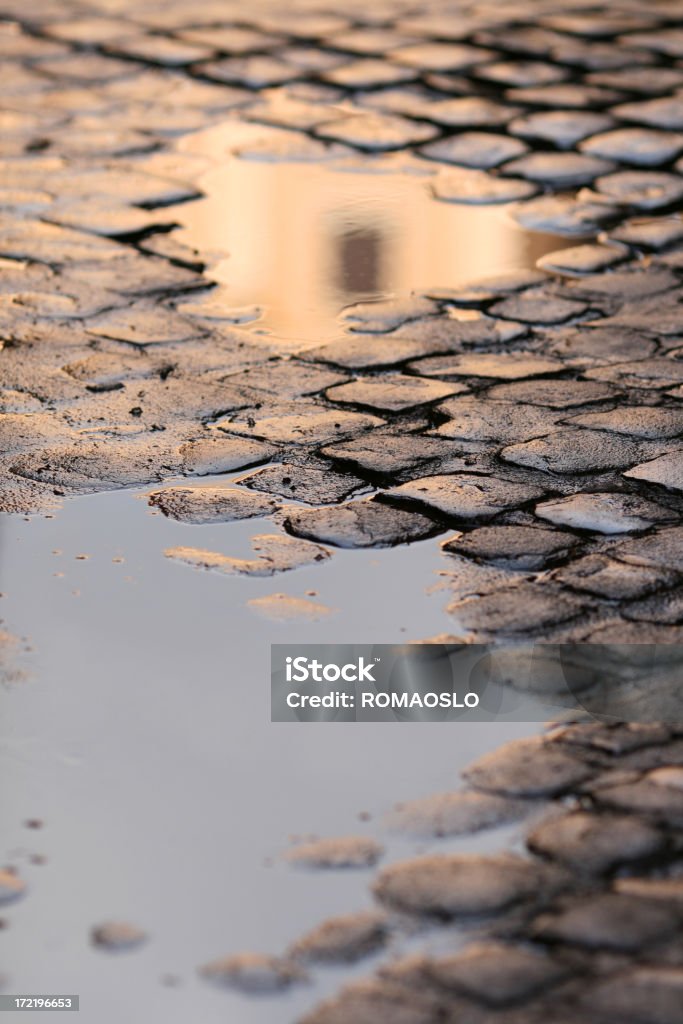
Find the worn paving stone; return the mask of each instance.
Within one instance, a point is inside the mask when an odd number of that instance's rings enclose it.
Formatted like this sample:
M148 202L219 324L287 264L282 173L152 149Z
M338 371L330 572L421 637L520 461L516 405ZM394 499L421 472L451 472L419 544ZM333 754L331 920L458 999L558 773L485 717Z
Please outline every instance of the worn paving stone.
M493 915L501 913L516 903L535 900L542 890L544 881L552 887L553 875L548 875L522 858L511 854L486 857L462 854L423 856L392 865L379 873L373 886L375 897L386 907L406 913L446 920L476 915Z
M245 468L268 460L276 452L272 446L245 438L232 437L216 432L206 437L202 437L186 442L179 447L182 469L185 473L198 476L225 473Z
M294 535L344 548L373 547L385 547L416 540L437 533L437 528L431 519L372 500L364 500L335 507L286 512L283 520L285 528Z
M220 379L229 384L243 385L272 394L277 394L280 399L294 399L323 392L327 388L344 382L348 379L345 374L334 371L327 367L319 367L314 364L306 364L293 360L271 360L247 367Z
M466 389L461 385L444 383L415 376L397 375L389 377L370 377L359 379L328 389L325 397L334 402L362 406L383 412L400 412L436 402Z
M680 916L672 909L660 903L650 903L644 900L624 895L608 893L573 905L563 912L545 915L536 921L533 928L534 934L547 942L573 945L590 949L603 949L620 952L634 952L647 949L665 940L676 932L680 926Z
M521 226L533 231L545 232L570 236L592 236L611 221L617 221L620 211L606 203L594 200L573 198L569 196L542 196L520 205L514 213L515 218ZM615 204L618 200L614 197Z
M661 341L677 334L678 315L679 311L676 305L659 298L625 304L619 312L599 320L589 321L587 325L597 329L611 329L615 327L630 330L637 330L646 335L656 336ZM654 312L658 314L655 328L653 316ZM675 373L675 366L669 368L669 373ZM662 369L667 368L665 363Z
M560 82L569 77L567 69L547 63L530 61L501 61L486 65L477 69L476 74L481 78L498 84L512 87L537 86Z
M637 462L640 450L635 443L620 436L598 431L566 430L556 432L547 436L504 448L500 456L508 462L549 473L582 473L613 469L622 469Z
M625 563L599 554L585 556L556 571L553 576L564 585L580 592L585 592L609 600L635 599L651 593L666 585L674 585L677 581L675 574L664 566L651 566Z
M677 243L683 240L683 223L679 218L671 217L658 217L651 219L641 218L626 222L610 231L610 237L614 240L648 250L659 251Z
M417 68L422 72L426 70L454 73L482 63L490 59L495 55L492 51L477 47L456 43L425 42L412 44L393 50L391 54L391 61Z
M492 564L523 571L538 570L567 554L577 542L577 538L566 532L523 526L491 526L482 527L444 544L442 549Z
M161 218L158 213L145 211L128 206L115 207L103 200L94 199L89 201L73 200L55 204L45 214L45 222L78 229L113 238L133 235L147 230L159 223Z
M9 223L0 230L0 256L18 260L26 259L53 265L58 265L74 261L99 260L107 261L115 259L120 253L118 243L112 240L85 234L69 228L37 221L26 221Z
M375 909L330 918L304 935L289 947L288 954L294 960L309 963L326 964L330 963L343 964L353 963L378 950L384 946L388 937L387 919L385 915Z
M79 53L69 52L60 56L42 58L35 62L34 66L42 74L71 85L77 82L84 85L94 85L131 75L133 71L131 64L125 61L95 53Z
M320 468L313 466L282 463L270 466L240 478L239 483L251 489L317 505L327 504L342 501L360 488L367 486L363 480L348 473L338 473L328 467Z
M671 733L667 726L656 723L619 723L605 724L597 723L577 723L558 730L553 730L552 739L557 742L575 744L579 746L606 752L619 756L653 747L671 740Z
M241 953L211 961L198 969L201 977L220 986L233 989L246 994L271 994L283 991L296 983L304 980L305 976L300 968L287 959L254 953Z
M624 617L632 621L649 622L656 624L680 624L683 620L683 606L681 589L674 590L674 591L655 595L638 601L631 602L623 611Z
M641 101L637 101L620 104L613 109L613 113L621 119L667 130L678 130L683 129L683 101L680 95L676 95Z
M421 346L421 351L415 353L413 358L422 355L459 352L467 348L504 344L518 339L527 334L529 328L525 324L476 313L460 320L454 315L441 318L429 317L403 325L394 334L395 338L410 338L415 346ZM456 302L458 292L444 296ZM472 292L467 290L468 296Z
M242 414L237 414L216 422L217 428L225 432L283 444L320 444L359 434L374 427L383 425L384 421L378 417L340 410L331 410L318 405L299 402L271 407L267 407Z
M553 796L560 794L585 781L593 774L590 768L580 759L549 743L544 738L534 737L507 743L492 754L488 754L469 765L463 774L469 784L483 790L515 797L531 798Z
M625 406L621 405L617 408L606 412L584 413L570 417L567 421L573 425L612 432L638 438L653 440L676 437L683 434L683 411L675 408L658 406Z
M442 1014L441 1008L433 998L427 997L414 988L394 984L389 981L372 977L345 986L338 995L320 1004L302 1019L301 1024L339 1024L351 1020L356 1024L387 1024L391 1021L398 1021L402 1024L437 1024Z
M664 455L634 467L623 475L632 479L641 480L660 485L670 490L683 491L683 449Z
M404 86L390 87L354 94L354 103L359 107L399 114L407 117L420 118L432 121L435 103L445 102L441 94L427 88L423 85L412 84Z
M615 168L611 161L587 153L549 152L543 151L529 154L506 163L503 168L503 173L517 175L543 185L552 187L559 190L588 184L600 175L604 175Z
M683 148L683 135L673 132L665 132L653 129L635 128L622 128L594 135L579 146L582 152L611 160L615 160L646 167L655 167L668 163L677 156Z
M513 394L509 397L520 401L483 401L477 398L456 398L449 400L438 407L438 411L450 417L435 431L439 436L476 441L496 441L505 442L529 439L550 433L556 428L558 417L554 412L525 403L524 397ZM504 399L507 395L499 393L504 389L515 385L503 385L487 391L487 397ZM541 381L523 385L527 394L534 394Z
M646 96L664 93L683 84L679 70L662 66L649 66L617 69L591 73L587 78L590 82L600 86L637 93Z
M679 384L683 379L683 361L668 359L653 358L632 362L627 362L604 367L600 367L586 371L586 376L594 380L610 381L621 386L651 389L661 389Z
M347 836L346 837L318 839L297 844L285 854L285 859L294 866L320 869L334 869L365 868L374 866L382 856L384 851L381 844L369 837Z
M613 126L614 121L608 114L578 110L543 111L523 115L511 121L508 127L512 133L526 139L540 139L562 148L572 148L580 141L601 132Z
M280 36L233 25L222 25L203 28L185 28L177 33L179 37L192 43L198 44L219 52L229 54L244 54L252 52L263 52L274 49L284 41Z
M597 192L608 197L618 203L640 210L648 211L666 207L680 200L683 195L683 182L678 176L662 171L618 171L598 178L593 183Z
M615 246L609 246L594 244L586 244L550 253L540 258L536 265L541 269L549 272L571 277L591 274L611 268L628 257L626 251Z
M149 493L148 503L152 506L160 509L164 515L182 522L198 524L216 522L223 522L270 514L279 507L278 502L272 498L232 487L219 487L208 485L195 485L191 486L171 487Z
M652 644L679 645L683 642L683 627L672 625L654 624L647 622L617 622L582 633L587 642L602 644L614 644L618 639L620 644L641 645L630 648L636 651ZM673 707L673 713L677 715L678 700L669 693L663 702L664 708L659 714L669 715L669 709ZM648 705L649 701L641 699L634 708L634 713L643 717L649 714ZM619 639L619 630L623 632Z
M416 70L407 66L399 66L374 57L368 57L345 63L341 66L326 72L323 76L327 82L349 89L366 89L399 84L414 81L418 76Z
M164 379L152 378L141 381L127 380L122 387L110 391L89 393L64 411L65 419L75 427L100 428L105 421L113 433L118 428L128 433L131 427L158 432L164 428L190 420L209 421L228 412L249 406L255 395L248 390L190 377L170 376Z
M454 135L422 147L420 152L429 159L481 170L495 167L527 152L527 146L519 140L493 133L470 131Z
M604 979L600 979L590 986L583 997L584 1006L590 1006L611 1021L619 1020L631 1024L643 1020L650 1020L657 1024L674 1024L683 1009L683 971L676 967L640 966L631 971L622 971Z
M587 306L582 302L545 295L540 295L534 292L528 292L523 294L511 296L495 304L491 309L494 314L510 320L533 324L555 324L562 323L575 318L586 312Z
M113 353L101 352L93 353L85 357L66 364L61 368L73 379L82 383L91 391L114 389L130 379L134 380L161 374L169 367L161 361L151 361L144 352L140 351L128 357Z
M447 457L453 453L454 447L450 440L401 432L392 434L380 431L376 431L349 441L327 446L321 449L321 454L342 465L348 465L359 471L381 476L390 476L417 468Z
M536 194L539 188L533 183L510 177L496 177L483 171L462 167L457 169L441 170L433 181L432 188L434 197L440 201L473 205L505 204L526 199Z
M293 81L299 77L299 72L290 64L270 54L250 54L252 55L230 57L215 61L208 61L197 66L198 71L212 81L243 85L255 89L272 87Z
M437 313L438 308L433 301L425 297L413 295L406 299L394 298L381 301L363 302L345 307L340 318L350 325L350 329L366 333L387 333L404 324Z
M385 824L390 830L406 836L422 838L442 838L452 836L468 835L522 819L530 813L528 802L481 792L457 791L438 794L400 804L385 817Z
M586 276L581 280L568 283L564 287L572 293L588 299L603 300L608 297L621 302L626 297L633 301L644 300L651 296L666 292L676 287L676 278L664 268L652 268L648 274L641 265L636 264L607 274Z
M438 134L438 129L434 126L409 120L398 115L380 114L372 114L368 112L334 119L330 122L316 124L315 131L319 137L344 143L364 150L379 151L402 149L407 146L425 142Z
M458 622L460 627L479 637L513 637L520 634L531 636L540 632L545 635L551 629L577 618L586 611L586 602L548 583L541 586L531 582L514 584L491 594L457 600L447 606L447 610Z
M597 795L598 802L602 805L625 812L642 814L655 821L672 824L680 823L683 812L683 797L680 791L672 787L663 786L654 781L650 781L647 777L639 781L622 783L606 787Z
M509 569L478 562L449 551L444 569L440 571L441 585L438 589L443 590L456 602L475 596L484 596L519 583L519 574ZM464 631L460 630L458 635L467 635ZM468 642L472 642L471 634Z
M137 926L124 922L109 921L91 928L90 936L92 945L113 952L130 951L144 944L147 939L147 934Z
M535 515L558 526L612 535L634 532L648 529L656 523L671 521L674 515L655 503L635 495L615 493L590 493L582 492L567 497L544 502L536 506Z
M624 98L624 92L596 85L577 83L560 83L541 86L526 86L507 89L505 93L505 99L512 103L518 103L550 108L569 109L600 108L608 107Z
M521 483L494 477L463 473L425 477L402 484L385 492L388 497L401 502L405 501L425 507L449 518L466 520L489 519L506 509L516 508L529 502L540 496L541 490L531 484Z
M504 352L502 353L470 353L452 356L438 356L430 357L408 364L408 369L423 376L434 377L476 377L509 380L525 379L562 372L565 365L559 360L527 352Z
M329 557L330 553L325 548L300 539L274 534L263 534L252 537L252 547L257 557L250 559L240 559L220 553L184 546L169 548L164 551L165 557L188 565L195 568L217 571L227 575L242 575L252 577L267 577L303 566L319 563Z
M638 565L666 567L678 571L683 571L683 556L678 547L683 539L683 527L674 526L642 538L630 539L622 544L615 550L617 557L632 564Z
M116 445L107 440L66 444L52 447L43 447L38 451L23 452L10 460L9 470L12 474L49 485L58 492L83 493L134 486L161 479L178 466L172 450L164 443L120 439Z
M106 51L116 56L123 56L149 63L158 64L169 67L180 67L203 60L211 55L213 47L149 33L141 33L137 35L127 34L119 39L110 39L104 43Z
M304 360L327 363L349 370L380 369L394 366L429 353L434 350L429 343L417 338L413 338L396 335L387 335L374 339L370 346L367 337L352 335L307 351L302 357Z
M200 329L191 322L170 310L159 307L141 305L111 311L89 319L86 325L87 332L95 336L115 339L132 345L145 346L161 343L178 342L193 338L202 333Z
M453 989L495 1010L518 1004L542 991L546 991L565 979L571 974L571 969L538 950L526 949L492 941L473 942L462 953L439 957L427 961L427 971L430 977L449 990Z
M305 131L309 131L320 125L329 124L336 118L342 116L339 111L317 102L299 99L289 93L280 93L269 99L251 104L245 114L246 119L259 123Z
M262 310L257 307L234 307L227 298L222 301L221 291L213 291L206 294L194 296L188 301L178 303L175 307L181 315L202 321L203 326L212 327L215 322L222 323L242 324L256 321L262 316Z
M508 123L516 112L516 108L505 105L484 97L474 95L457 97L435 99L425 111L429 118L450 128L472 128L501 127Z
M534 828L527 837L527 845L534 852L557 861L579 873L602 874L614 870L623 865L637 864L655 856L665 850L666 838L663 833L646 822L629 817L610 814L598 815L580 812L572 812L558 817L552 816Z

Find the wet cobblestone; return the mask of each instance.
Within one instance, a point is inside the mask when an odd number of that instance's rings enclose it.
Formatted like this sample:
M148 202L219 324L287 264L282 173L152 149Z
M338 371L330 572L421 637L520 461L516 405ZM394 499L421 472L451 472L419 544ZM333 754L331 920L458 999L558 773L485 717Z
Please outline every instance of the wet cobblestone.
M681 926L679 767L647 768L650 763L680 761L678 732L661 726L578 724L554 726L540 739L518 741L475 764L464 773L470 788L428 798L398 811L387 824L419 828L416 834L449 836L438 829L451 804L458 821L461 804L473 830L494 826L507 817L477 813L475 800L492 786L516 793L512 805L525 804L532 821L526 830L526 855L472 856L439 852L393 864L379 871L372 890L389 915L386 924L395 942L416 917L436 943L433 952L397 952L365 980L351 983L304 1018L306 1022L377 1021L403 1014L406 1020L437 1021L448 1019L488 1022L494 1018L510 1024L548 1019L605 1023L620 1020L671 1024L679 1018L681 964L678 949ZM470 941L460 950L449 943L452 926L471 932ZM633 1005L621 997L620 985L635 995Z
M431 4L423 11L407 0L340 13L321 2L297 11L204 2L88 3L0 0L0 52L5 63L0 121L0 440L0 510L30 514L49 511L70 496L114 488L151 486L150 504L186 523L275 515L288 535L260 534L251 560L190 547L165 552L192 567L265 576L324 559L336 547L387 546L440 535L447 603L455 633L465 639L588 640L612 645L680 644L683 638L682 458L683 144L683 11L675 2L584 4L582 0ZM422 927L466 916L484 934L462 952L395 959L311 1013L307 1024L435 1024L442 1021L531 1023L678 1024L683 1017L680 737L677 732L576 724L496 752L470 768L464 793L445 794L397 811L393 826L435 838L529 817L528 853L485 858L444 853L389 865L378 874L373 891L389 913L332 920L302 938L283 958L237 956L206 965L204 977L246 992L280 991L303 978L295 961L349 961L376 950L412 916ZM347 169L409 167L427 181L437 204L483 205L514 201L519 226L563 240L538 260L537 269L344 310L334 337L307 342L259 330L260 309L232 307L207 272L211 254L188 248L177 236L178 204L197 198L211 159L178 146L182 136L225 121L264 130L235 148L238 160L346 164ZM277 594L252 602L260 612L286 621L295 612L319 618L327 607ZM178 483L178 478L246 471L231 487ZM23 881L3 870L0 902L23 895ZM353 851L368 868L382 849L360 843ZM343 863L329 846L326 866ZM654 698L635 693L636 710Z

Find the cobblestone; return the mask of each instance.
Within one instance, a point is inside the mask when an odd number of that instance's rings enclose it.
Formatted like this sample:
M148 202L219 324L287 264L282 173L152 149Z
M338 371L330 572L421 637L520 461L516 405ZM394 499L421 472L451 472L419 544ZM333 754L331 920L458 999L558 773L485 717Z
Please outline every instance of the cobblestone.
M444 581L455 632L469 639L580 637L605 646L681 643L681 336L683 79L680 16L670 3L601 5L436 4L421 12L402 0L373 10L238 8L210 3L75 6L45 0L34 9L4 0L0 50L6 64L0 155L1 509L26 514L49 511L70 495L144 485L154 506L189 523L274 515L292 536L277 536L291 554L298 538L350 547L398 544L462 528L443 545ZM549 1020L677 1024L683 1012L675 867L683 815L678 776L655 774L680 762L671 739L630 752L578 741L579 724L571 740L546 737L472 768L469 783L495 799L551 804L556 815L530 833L531 857L460 860L447 854L387 867L375 886L380 899L420 919L512 910L504 943L439 960L431 956L363 982L308 1016L309 1024L430 1024L453 1017L478 1024L495 1004L513 1024ZM214 159L178 144L179 137L226 121L259 133L235 144L235 160L367 170L408 172L448 208L514 202L513 218L532 238L553 235L533 253L541 273L523 270L484 281L423 281L423 294L401 294L342 311L334 333L307 341L264 329L262 302L243 307L213 284L210 254L187 247L176 227L184 204L200 196ZM290 960L228 960L206 974L245 990L277 990L292 981ZM450 796L409 812L431 836L497 818L474 799ZM279 616L328 614L329 609L276 594L255 600L255 610ZM185 483L176 479L244 470L269 462L228 487ZM188 546L183 560L215 568L229 556ZM568 888L546 887L548 860L562 860ZM2 872L0 898L24 885L10 872ZM314 507L280 506L296 497Z

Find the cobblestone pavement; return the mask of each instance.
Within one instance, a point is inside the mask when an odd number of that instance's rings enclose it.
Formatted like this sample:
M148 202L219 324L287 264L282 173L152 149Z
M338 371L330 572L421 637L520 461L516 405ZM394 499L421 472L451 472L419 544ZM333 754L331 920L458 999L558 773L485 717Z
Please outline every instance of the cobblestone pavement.
M192 524L272 515L288 534L262 537L253 562L185 548L168 553L192 564L230 572L275 573L329 557L330 547L389 546L441 534L455 634L466 640L532 639L654 644L683 642L683 345L680 313L683 284L683 6L677 2L436 4L298 5L294 10L220 3L39 2L29 5L1 0L0 53L4 59L0 175L1 509L26 514L49 511L65 497L112 488L153 485L149 500L167 515ZM309 1024L579 1021L678 1024L683 1018L680 735L664 726L574 726L501 750L471 769L468 790L399 812L398 828L448 836L549 808L530 828L527 854L467 858L448 854L396 864L378 872L374 889L381 911L326 923L281 960L231 959L206 966L205 975L250 990L298 983L302 961L347 961L379 949L398 928L474 920L478 939L462 953L397 959L311 1014ZM285 129L262 147L262 158L371 162L393 152L434 170L434 196L446 203L515 202L520 225L577 241L542 258L537 270L347 310L336 340L307 347L256 334L216 302L201 256L174 238L172 205L196 197L205 161L177 148L177 138L228 118ZM381 852L349 841L346 846L303 852L313 861L369 864ZM237 487L163 481L250 469ZM20 895L16 878L1 873L0 900Z
M330 919L301 938L282 958L234 957L208 965L204 972L227 985L284 987L305 981L304 970L326 963L348 964L392 946L394 954L365 979L351 983L304 1018L306 1024L379 1024L396 1020L412 1024L464 1021L473 1024L535 1024L551 1020L557 1024L678 1024L683 1014L681 830L681 733L662 726L614 726L576 724L553 727L542 737L515 741L474 763L464 772L468 788L400 805L386 824L395 831L422 839L457 836L505 821L525 820L525 850L482 856L444 852L399 861L377 871L371 888L378 908ZM352 839L335 849L331 843L302 847L304 855L329 866L335 853L351 863ZM401 952L401 944L412 929L429 952ZM365 863L382 855L358 840L354 852ZM468 943L458 950L451 934L454 925L468 933Z
M680 331L683 178L677 158L683 149L683 13L677 4L621 5L591 11L582 4L521 4L445 5L423 12L397 4L345 15L318 7L245 12L231 4L71 5L43 0L31 9L5 2L0 46L6 61L0 197L3 453L2 508L27 512L49 509L60 496L274 462L227 492L195 485L154 493L151 500L170 516L204 522L274 513L295 538L339 546L390 545L450 531L444 545L455 633L485 640L507 636L609 642L681 642L683 364ZM542 258L540 269L443 292L347 309L337 340L305 350L232 323L202 275L202 255L185 250L169 231L168 205L197 195L198 158L175 151L176 137L227 117L288 128L260 155L315 160L333 152L370 160L369 151L398 151L435 168L434 190L443 200L469 202L521 199L515 214L524 227L577 237L579 244ZM291 495L310 503L310 510L286 507Z

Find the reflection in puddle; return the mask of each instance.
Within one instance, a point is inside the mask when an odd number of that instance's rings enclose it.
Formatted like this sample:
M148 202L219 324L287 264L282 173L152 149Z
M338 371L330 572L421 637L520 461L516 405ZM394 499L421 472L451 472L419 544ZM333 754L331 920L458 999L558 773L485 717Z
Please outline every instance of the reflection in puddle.
M198 183L206 198L176 208L184 227L180 239L215 260L209 274L226 287L226 301L233 307L259 305L265 312L258 326L284 338L317 339L339 334L338 313L345 305L374 298L399 297L428 289L447 289L508 270L532 268L542 255L571 243L565 239L522 231L504 206L472 206L436 201L429 187L437 166L424 160L391 172L392 162L360 161L353 157L321 163L268 160L239 157L230 152L256 133L261 141L265 130L229 123L195 137L189 148L211 155L217 165Z

